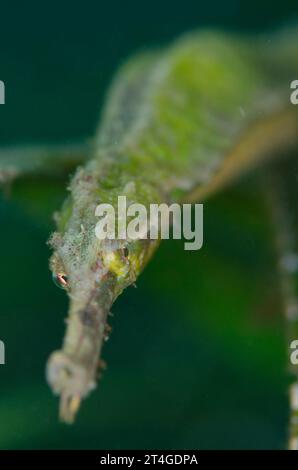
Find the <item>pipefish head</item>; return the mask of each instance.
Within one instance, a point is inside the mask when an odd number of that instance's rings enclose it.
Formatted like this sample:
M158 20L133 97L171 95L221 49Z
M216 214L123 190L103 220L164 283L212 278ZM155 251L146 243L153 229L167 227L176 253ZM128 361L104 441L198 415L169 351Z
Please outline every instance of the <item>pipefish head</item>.
M131 201L138 201L146 205L156 195L151 187L139 188L133 181L116 185L115 178L118 183L118 171L110 170L112 176L103 178L100 171L94 163L90 162L87 167L79 169L73 179L70 187L71 195L64 204L61 211L56 217L58 231L53 234L50 240L50 244L54 250L50 263L55 283L68 291L71 300L76 299L76 306L86 303L90 297L100 287L103 282L109 279L109 284L113 286L113 297L117 297L123 289L134 282L150 258L160 240L151 240L145 236L134 239L128 238L121 239L114 236L101 239L98 235L96 229L98 220L97 209L99 204L115 207L121 194ZM115 208L116 220L120 215Z
M146 254L148 257L148 242L143 241L135 241L128 246L118 245L114 248L105 246L98 251L96 261L90 264L86 261L81 263L80 267L75 264L72 268L64 261L59 251L54 253L51 263L54 277L60 286L67 290L70 300L69 316L67 322L67 330L62 350L54 352L49 359L47 367L47 380L55 394L60 395L60 418L67 423L72 423L81 401L95 388L99 365L99 358L102 346L109 333L107 322L110 309L117 296L130 284L134 283L144 265Z
M67 321L67 329L62 349L53 353L50 357L47 366L47 380L53 391L61 397L60 406L60 418L66 422L72 422L81 402L95 387L99 364L99 358L102 346L107 336L107 320L112 304L125 288L134 283L158 244L157 240L152 241L147 239L129 240L100 240L96 237L95 230L94 207L89 205L80 211L77 206L73 209L71 215L60 231L53 234L50 243L54 249L50 264L55 282L66 291L70 299L69 314Z
M96 299L107 288L110 292L110 296L113 302L125 288L134 283L144 268L160 240L139 239L135 240L97 240L93 233L87 233L70 236L71 241L68 240L68 232L63 237L58 233L54 233L50 242L54 248L54 252L50 260L50 266L54 283L67 292L71 302L71 313L81 311L85 305L89 303L91 299ZM86 230L82 228L83 233Z

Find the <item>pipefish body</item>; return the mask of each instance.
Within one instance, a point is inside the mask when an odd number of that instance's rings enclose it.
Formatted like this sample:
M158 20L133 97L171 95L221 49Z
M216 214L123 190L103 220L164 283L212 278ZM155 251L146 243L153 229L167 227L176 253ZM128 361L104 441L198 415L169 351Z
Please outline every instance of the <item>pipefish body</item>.
M289 84L298 65L297 39L293 44L294 33L277 36L272 43L264 45L256 39L245 40L228 34L206 31L181 38L167 49L138 56L127 63L116 78L109 94L101 123L94 142L93 157L84 167L78 169L70 184L70 195L57 218L57 231L50 240L55 252L51 259L51 269L60 282L67 288L70 300L68 323L62 351L54 352L48 363L47 376L52 389L61 396L60 415L66 421L72 421L81 400L94 388L99 356L106 334L107 317L112 304L125 288L135 281L158 246L159 240L142 239L133 241L121 240L98 240L95 235L95 209L99 203L109 203L116 207L118 195L126 196L129 201L146 205L164 202L202 201L241 173L276 153L298 144L298 112L289 99Z
M59 284L67 290L70 302L66 333L62 349L51 354L47 367L47 379L54 392L61 396L60 415L64 421L72 422L82 399L95 387L101 349L107 332L107 319L111 306L124 289L134 283L157 248L160 240L141 239L135 240L99 240L95 234L96 223L95 210L99 203L109 203L117 207L117 196L126 196L129 201L143 204L148 208L150 203L201 202L249 170L276 156L298 147L298 109L290 101L290 84L298 75L298 30L293 29L270 36L270 42L263 36L244 37L213 31L204 31L183 36L167 48L154 52L146 52L133 58L124 65L114 80L90 154L91 159L77 170L70 183L70 194L56 218L57 228L50 241L54 251L50 263L53 274Z

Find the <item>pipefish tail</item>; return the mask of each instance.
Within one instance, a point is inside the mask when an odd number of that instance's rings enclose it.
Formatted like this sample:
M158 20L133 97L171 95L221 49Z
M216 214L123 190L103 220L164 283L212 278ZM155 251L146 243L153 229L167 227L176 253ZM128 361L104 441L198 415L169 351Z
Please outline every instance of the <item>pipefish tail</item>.
M129 201L139 203L148 208L151 203L194 201L200 202L239 178L241 174L258 166L275 156L282 155L298 146L298 111L290 102L290 85L298 68L298 29L276 34L269 43L265 37L242 37L214 31L204 31L183 36L167 48L138 55L125 64L116 77L109 93L103 115L90 152L90 160L76 171L69 186L70 194L56 218L58 230L51 236L50 243L53 249L50 266L57 283L67 291L70 302L66 333L62 349L52 354L47 365L47 379L53 391L61 396L60 415L63 421L72 422L81 402L95 386L100 354L108 329L108 316L111 306L126 287L134 283L159 245L159 240L142 239L132 240L99 240L95 234L96 219L95 210L99 203L108 203L116 207L118 196L126 196Z

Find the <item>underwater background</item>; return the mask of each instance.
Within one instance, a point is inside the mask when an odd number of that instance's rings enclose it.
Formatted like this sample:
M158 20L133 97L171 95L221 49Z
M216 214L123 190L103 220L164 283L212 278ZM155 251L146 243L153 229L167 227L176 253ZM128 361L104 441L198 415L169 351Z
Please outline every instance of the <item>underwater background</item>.
M58 422L58 401L52 394L45 381L45 363L50 353L61 346L68 304L65 293L54 286L48 266L49 249L46 242L53 227L51 214L58 209L66 194L67 180L33 180L17 183L10 197L0 196L0 338L6 346L6 365L0 365L0 449L190 449L277 449L285 447L288 415L287 388L287 349L277 279L273 241L262 193L253 175L211 200L204 205L204 247L198 252L184 252L183 241L165 241L139 280L137 289L128 288L113 307L112 335L102 351L108 367L95 392L85 401L74 425L68 426ZM0 5L0 78L6 84L6 104L0 107L0 145L46 142L70 142L92 136L96 127L106 92L117 67L133 52L164 45L182 33L207 26L238 31L264 31L294 22L298 15L297 1L212 1L106 2L29 2Z

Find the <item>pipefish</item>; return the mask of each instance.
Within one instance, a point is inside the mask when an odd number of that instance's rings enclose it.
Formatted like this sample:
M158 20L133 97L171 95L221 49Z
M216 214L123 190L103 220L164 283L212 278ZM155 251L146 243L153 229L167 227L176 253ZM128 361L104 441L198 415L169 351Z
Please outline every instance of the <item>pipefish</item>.
M66 290L70 301L66 332L62 349L51 354L47 366L47 379L53 391L60 396L60 416L63 421L72 422L81 402L95 386L100 354L107 332L108 315L112 305L125 288L134 283L158 247L159 240L142 239L132 240L99 240L95 234L96 223L95 210L99 203L108 203L116 207L118 196L126 196L129 201L142 204L146 207L153 203L165 203L202 202L240 177L244 173L260 166L274 157L282 157L298 147L298 109L290 101L290 85L298 71L298 28L270 35L270 42L263 36L246 37L211 30L188 34L180 38L167 48L137 55L122 66L114 81L108 94L100 125L90 145L40 147L28 148L22 160L23 149L2 150L1 154L0 179L8 181L24 174L56 173L80 164L69 185L70 194L56 217L57 230L51 235L50 244L53 249L50 266L57 283Z

